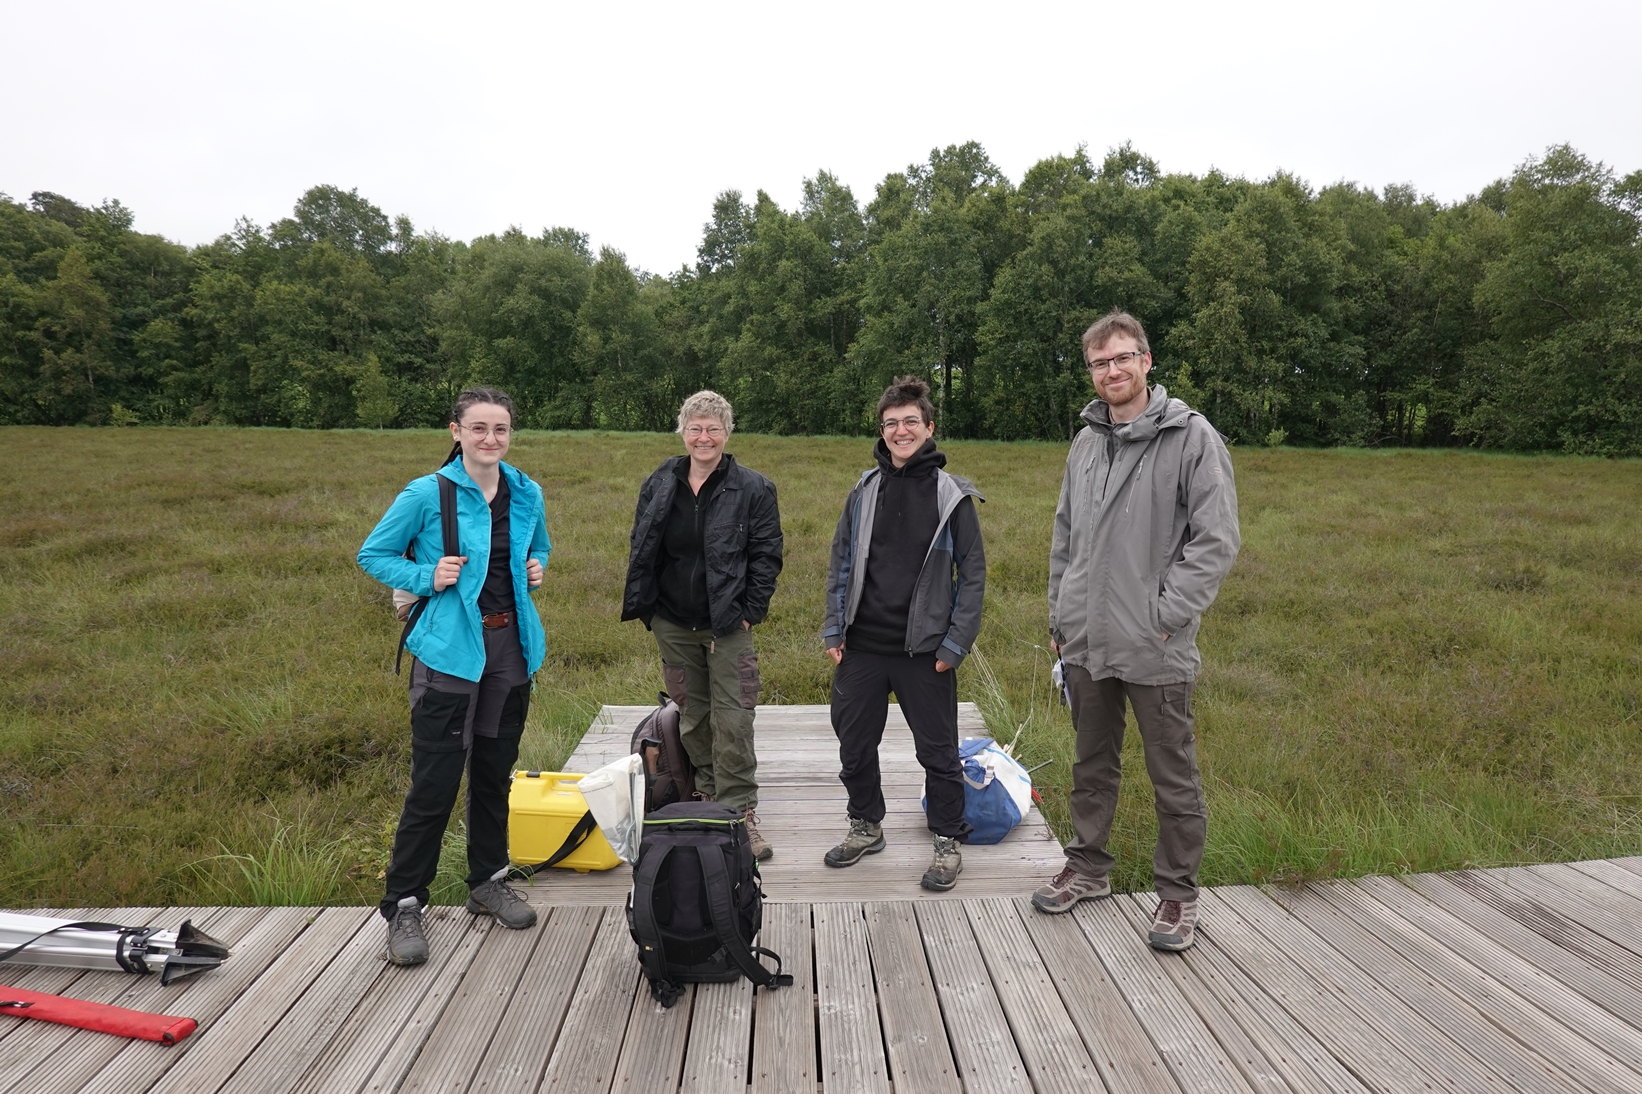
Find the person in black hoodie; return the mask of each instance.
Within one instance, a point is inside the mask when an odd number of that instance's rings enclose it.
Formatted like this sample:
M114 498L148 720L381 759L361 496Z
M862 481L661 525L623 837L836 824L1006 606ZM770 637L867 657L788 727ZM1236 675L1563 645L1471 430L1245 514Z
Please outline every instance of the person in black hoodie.
M680 736L694 768L698 794L742 810L753 855L766 860L774 852L757 828L757 766L753 729L760 687L758 657L749 631L765 619L781 568L783 543L775 486L766 477L737 463L723 448L734 426L731 404L715 391L701 391L684 400L677 427L686 444L686 455L665 460L641 487L632 532L622 620L641 619L657 638L666 690L680 708Z
M986 565L974 499L984 500L971 483L943 470L947 458L935 447L933 411L925 381L903 376L886 389L878 404L880 437L873 451L878 465L864 473L846 501L831 550L823 641L835 667L831 701L832 723L840 744L841 778L849 792L849 835L823 857L828 866L846 867L886 847L881 825L886 811L877 756L893 690L914 736L916 756L925 771L926 813L934 844L934 861L920 881L925 889L951 890L963 865L957 847L970 831L964 816L964 784L959 750L955 670L971 649L980 627Z

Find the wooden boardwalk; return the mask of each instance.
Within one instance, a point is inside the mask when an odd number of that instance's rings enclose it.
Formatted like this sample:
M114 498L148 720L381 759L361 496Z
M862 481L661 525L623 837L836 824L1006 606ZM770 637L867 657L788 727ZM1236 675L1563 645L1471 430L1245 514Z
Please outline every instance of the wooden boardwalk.
M941 899L917 884L932 858L932 844L921 806L924 774L914 758L911 734L898 708L892 704L879 756L887 811L884 824L887 849L843 871L824 866L821 856L848 831L847 796L838 776L837 744L826 705L761 706L756 713L755 736L760 762L760 831L775 848L775 856L760 865L766 899L773 902L887 899ZM964 847L960 896L1015 896L1030 890L1065 864L1060 845L1036 809L999 845ZM632 732L652 707L605 706L565 765L568 771L585 773L629 753ZM527 888L533 904L623 902L631 885L630 868L582 874L556 869ZM985 737L986 728L974 703L959 704L960 734Z
M383 923L367 908L74 909L69 914L171 926L188 914L235 949L223 968L161 988L155 977L0 966L0 982L196 1018L201 1030L176 1049L0 1016L0 1094L66 1094L71 1091L286 1092L795 1092L805 1094L1018 1091L1278 1094L1642 1091L1642 858L1311 885L1294 892L1228 887L1205 891L1200 944L1184 954L1157 954L1143 942L1152 902L1145 894L1092 902L1053 918L966 875L948 899L910 899L901 868L883 870L870 893L804 898L803 841L796 835L777 850L796 870L784 901L767 906L762 942L784 955L794 987L755 994L747 983L696 986L671 1010L650 1001L620 907L581 899L545 902L537 928L513 933L453 907L429 910L433 960L413 970L385 965ZM776 784L767 781L765 813L775 818ZM549 879L548 894L571 888L576 879Z

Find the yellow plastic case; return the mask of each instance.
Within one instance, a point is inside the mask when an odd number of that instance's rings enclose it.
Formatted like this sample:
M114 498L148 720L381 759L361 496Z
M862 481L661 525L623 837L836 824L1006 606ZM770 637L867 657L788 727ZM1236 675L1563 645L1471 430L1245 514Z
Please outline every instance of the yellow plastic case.
M563 772L515 771L509 794L509 854L515 864L538 864L552 857L587 811L587 805L577 785L583 775ZM622 863L602 832L596 826L581 846L555 865L581 872L610 869Z

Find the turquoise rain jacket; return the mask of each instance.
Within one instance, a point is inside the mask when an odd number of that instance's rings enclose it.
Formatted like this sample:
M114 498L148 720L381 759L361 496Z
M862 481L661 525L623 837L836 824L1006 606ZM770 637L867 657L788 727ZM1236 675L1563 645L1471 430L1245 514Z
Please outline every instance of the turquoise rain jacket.
M491 509L459 458L431 474L414 480L401 492L359 550L357 561L367 574L389 586L431 598L405 645L420 662L438 671L467 680L479 681L485 666L485 652L477 600L488 569L491 531ZM541 665L545 652L544 629L530 597L526 574L527 559L536 558L546 567L551 547L547 533L542 490L527 475L504 462L499 466L510 488L510 556L520 640L527 668L533 674ZM457 582L436 594L432 576L443 549L436 475L443 475L457 484L458 539L466 560ZM417 562L403 558L406 548L414 543Z

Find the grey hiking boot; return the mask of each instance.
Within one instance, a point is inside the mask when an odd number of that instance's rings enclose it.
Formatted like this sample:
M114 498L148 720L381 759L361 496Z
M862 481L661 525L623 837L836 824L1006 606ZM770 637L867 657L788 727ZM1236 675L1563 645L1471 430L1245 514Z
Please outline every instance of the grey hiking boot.
M962 869L962 864L958 839L954 837L944 837L937 834L933 836L934 859L931 865L923 875L920 883L924 888L935 891L946 891L953 888Z
M1161 950L1176 951L1185 950L1194 944L1198 911L1198 901L1184 901L1162 900L1159 905L1149 931L1148 940L1152 947Z
M389 922L387 949L387 959L390 963L401 966L419 965L428 959L429 949L424 926L421 906L415 896L399 899L395 914Z
M842 842L831 849L824 855L824 862L830 867L845 867L853 865L865 854L874 854L883 850L886 845L880 825L858 818L850 818L849 833Z
M1092 877L1067 866L1034 892L1031 899L1033 906L1040 911L1053 914L1069 912L1080 900L1104 898L1111 894L1109 879Z
M524 929L534 926L538 919L536 911L527 903L518 891L499 878L492 878L473 888L466 904L468 911L476 915L490 914L505 927L512 929Z
M750 809L743 812L745 827L750 848L755 861L762 861L770 859L773 855L773 849L766 839L761 835L757 826L758 818L756 811Z

